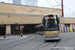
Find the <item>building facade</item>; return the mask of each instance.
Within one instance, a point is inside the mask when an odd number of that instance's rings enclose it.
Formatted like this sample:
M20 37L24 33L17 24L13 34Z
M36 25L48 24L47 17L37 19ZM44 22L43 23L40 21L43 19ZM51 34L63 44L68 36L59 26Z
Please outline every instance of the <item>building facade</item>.
M35 33L35 26L39 24L42 24L43 15L48 14L56 13L57 14L60 16L62 15L61 11L63 10L59 9L47 8L42 7L30 6L28 6L18 5L8 4L0 3L0 35L9 34L17 34L17 29L16 29L18 25L19 27L19 29L22 24L24 26L23 33L23 34L30 33ZM60 27L63 28L64 28L63 31L64 32L67 26L68 27L73 28L73 26L75 30L75 18L68 18L60 17ZM20 29L18 30L20 31Z
M13 0L13 4L19 4L20 5L21 4L21 0Z
M21 5L25 5L34 6L38 6L38 0L0 0L0 2L7 3L16 4Z
M0 0L0 2L4 3L8 3L13 4L13 0Z
M48 14L56 13L60 16L62 15L61 11L63 11L61 9L57 9L53 8L55 9L51 8L38 7L34 6L28 6L18 5L8 4L0 3L0 35L9 34L17 34L17 29L16 29L18 25L19 27L19 32L20 30L20 26L23 25L24 26L23 33L23 34L30 33L35 33L35 26L39 24L42 24L43 15ZM68 18L60 17L60 26L61 28L64 28L64 26L66 30L66 26L67 27L71 27L69 28L74 27L75 30L75 18ZM65 30L63 29L63 33Z
M55 13L59 14L61 16L61 9L53 9L53 8L43 8L43 7L36 7L36 6L23 6L24 5L4 4L4 3L0 3L0 35L4 35L4 34L17 34L17 29L16 28L17 26L19 26L19 29L22 24L24 26L23 32L25 35L26 33L35 33L35 28L34 28L37 25L42 23L43 16L44 14ZM20 29L19 30L20 30Z
M36 6L38 6L38 0L21 0L21 4L24 5Z

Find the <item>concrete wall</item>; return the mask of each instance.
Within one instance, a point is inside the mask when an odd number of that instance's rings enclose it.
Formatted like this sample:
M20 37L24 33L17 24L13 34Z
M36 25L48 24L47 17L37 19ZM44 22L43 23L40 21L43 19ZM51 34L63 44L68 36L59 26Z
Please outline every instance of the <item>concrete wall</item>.
M0 24L16 24L14 23L23 24L38 24L42 23L42 18L44 17L38 17L32 16L34 17L28 16L9 16L11 17L7 16L0 16Z
M11 25L6 25L6 34L11 34Z
M0 24L16 24L14 23L23 24L38 24L42 23L42 18L44 17L39 16L41 17L31 16L8 16L0 15ZM62 25L63 27L63 24L74 24L75 22L75 18L60 18L60 22Z
M70 27L72 27L72 24L75 24L75 18L67 18L63 17L65 18L61 17L60 18L60 25L61 27L65 27L65 24L70 24Z
M46 8L38 7L26 6L18 5L8 4L0 3L0 13L7 13L20 14L28 14L41 15L52 13L56 13L60 15L61 17L61 9Z
M60 23L68 24L72 24L75 23L75 18L62 18L61 16L60 21Z
M42 19L44 14L55 13L59 14L61 17L61 9L57 9L47 8L38 7L26 6L18 5L8 4L0 3L0 24L16 24L14 23L22 24L38 24L42 23ZM29 15L27 14L32 15L43 15L41 16L22 16L25 14ZM12 14L18 14L21 16L16 15L9 15ZM5 15L2 15L3 14ZM6 16L6 14L7 14L7 15ZM21 14L21 15L20 15L20 14Z
M5 15L0 15L0 24L12 24L16 23L21 24L35 24L42 23L42 18L44 17L38 16L22 16L22 13L23 14L27 14L31 15L29 14L36 15L42 15L52 13L56 13L60 15L61 17L61 9L56 9L46 8L36 7L28 6L16 5L8 4L0 3L0 13L9 13L7 14L9 15ZM75 18L60 18L60 22L62 25L63 27L63 23L66 24L64 23L69 24L74 24L75 22ZM9 14L17 14L21 14L21 16L17 16L13 15L15 16L10 15Z

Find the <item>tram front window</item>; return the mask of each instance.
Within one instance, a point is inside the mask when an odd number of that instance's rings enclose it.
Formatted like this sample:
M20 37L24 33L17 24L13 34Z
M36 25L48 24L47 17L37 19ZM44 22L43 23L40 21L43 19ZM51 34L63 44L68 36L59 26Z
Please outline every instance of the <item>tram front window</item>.
M57 25L54 23L47 23L46 26L46 30L58 30Z

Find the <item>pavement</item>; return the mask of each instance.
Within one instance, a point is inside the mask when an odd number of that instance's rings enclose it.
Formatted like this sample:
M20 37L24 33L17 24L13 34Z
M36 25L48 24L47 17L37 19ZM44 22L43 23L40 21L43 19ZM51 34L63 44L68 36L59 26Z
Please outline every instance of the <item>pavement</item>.
M27 38L28 37L30 36L24 35L23 36L23 37L15 35L10 35L12 36L6 36L6 38L3 37L5 36L0 36L0 44L3 44L15 41Z
M6 38L3 37L5 36L0 36L0 41L2 39L17 39L26 38L28 36L24 35L23 36L22 38L19 34L18 36L16 35L8 35L10 36L6 36Z

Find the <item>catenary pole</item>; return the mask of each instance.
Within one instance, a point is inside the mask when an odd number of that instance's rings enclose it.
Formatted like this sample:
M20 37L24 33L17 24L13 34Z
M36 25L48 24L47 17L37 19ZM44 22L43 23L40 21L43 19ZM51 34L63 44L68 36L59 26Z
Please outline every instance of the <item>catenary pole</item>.
M63 4L63 0L61 0L61 4L62 10L62 17L64 17L64 13Z

